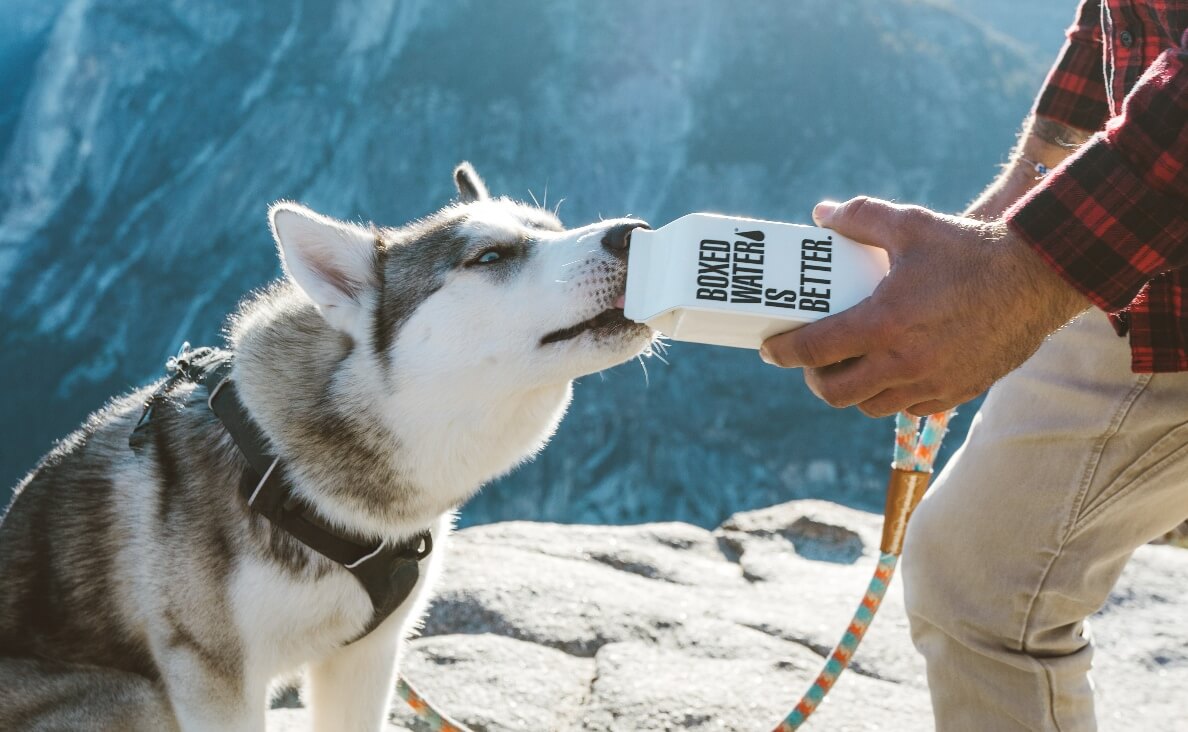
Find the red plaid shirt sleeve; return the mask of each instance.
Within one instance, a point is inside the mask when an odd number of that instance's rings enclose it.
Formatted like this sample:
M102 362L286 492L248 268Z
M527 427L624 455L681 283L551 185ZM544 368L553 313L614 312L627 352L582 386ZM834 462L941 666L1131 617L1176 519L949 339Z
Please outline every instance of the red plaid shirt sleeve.
M1040 92L1034 112L1038 116L1050 118L1074 128L1089 131L1100 131L1109 117L1109 110L1103 70L1103 45L1100 18L1100 0L1083 0L1077 14L1077 21L1068 29L1066 41Z
M1188 32L1178 48L1167 49L1147 70L1124 101L1121 114L1111 120L1101 132L1006 213L1006 220L1011 229L1029 243L1056 271L1100 308L1116 312L1128 307L1145 284L1156 276L1188 266L1188 104ZM1061 120L1083 128L1099 116L1098 85L1087 73L1083 82L1077 79L1062 84L1065 90L1081 84L1087 101L1076 101L1079 92L1055 90L1038 111L1055 111ZM1078 56L1071 67L1088 71ZM1053 71L1059 87L1064 70ZM1101 75L1101 61L1098 55L1097 74Z

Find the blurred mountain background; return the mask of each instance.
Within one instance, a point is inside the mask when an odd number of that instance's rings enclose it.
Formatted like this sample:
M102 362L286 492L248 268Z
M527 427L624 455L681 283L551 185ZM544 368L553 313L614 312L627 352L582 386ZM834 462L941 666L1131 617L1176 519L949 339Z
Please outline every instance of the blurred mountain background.
M434 210L452 198L451 167L471 159L497 194L565 200L560 213L571 224L631 213L658 225L690 211L707 210L806 223L817 200L870 194L956 211L978 193L1004 158L1074 12L1073 0L848 0L753 0L743 3L667 0L433 1L5 0L0 12L0 494L109 396L153 379L181 342L214 343L224 316L243 294L280 274L264 215L269 201L295 199L336 217L398 224ZM713 527L731 513L794 498L817 497L878 509L890 452L892 424L823 406L806 391L799 375L764 367L752 352L675 344L664 363L631 364L580 381L569 416L550 447L535 461L488 487L462 511L467 524L514 518L611 523L677 519ZM947 450L958 445L974 408L967 407Z

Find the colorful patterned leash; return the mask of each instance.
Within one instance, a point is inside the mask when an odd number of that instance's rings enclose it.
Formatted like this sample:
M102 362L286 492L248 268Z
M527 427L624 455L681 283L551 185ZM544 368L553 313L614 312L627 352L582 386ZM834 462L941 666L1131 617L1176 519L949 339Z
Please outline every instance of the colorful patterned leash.
M901 553L908 520L927 489L936 455L954 412L950 411L927 417L922 432L918 433L920 420L903 412L897 414L895 454L887 494L880 557L873 576L862 601L841 640L831 654L820 674L790 714L775 728L774 732L793 732L802 726L819 705L848 665L880 606L893 576Z
M404 678L399 677L396 689L399 696L404 699L421 720L426 723L430 732L470 732L466 727L450 718L435 708L415 690L411 686Z
M936 455L954 411L929 416L919 434L919 420L904 413L897 414L895 455L887 493L880 557L873 577L862 601L840 642L829 657L822 671L791 713L775 728L774 732L792 732L799 729L816 709L847 666L879 608L895 571L910 516L927 489ZM401 677L397 683L397 692L427 725L430 732L470 732L467 728L438 711Z

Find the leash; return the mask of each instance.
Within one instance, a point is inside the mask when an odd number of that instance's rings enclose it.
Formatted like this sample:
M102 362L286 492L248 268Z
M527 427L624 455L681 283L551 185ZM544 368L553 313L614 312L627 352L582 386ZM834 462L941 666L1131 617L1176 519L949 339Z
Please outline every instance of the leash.
M922 431L918 433L919 419L902 412L897 415L895 452L887 494L880 556L875 571L861 603L837 646L826 661L824 668L793 710L772 732L794 732L804 724L835 684L839 676L848 666L880 606L894 574L903 546L908 520L927 489L936 455L954 412L950 410L927 418Z
M431 732L471 732L468 728L445 715L434 707L410 685L404 677L398 677L396 690L398 695L402 698L426 725L426 731Z
M822 671L794 709L772 732L793 732L801 728L829 692L848 665L880 607L895 571L902 549L908 521L928 487L936 456L954 410L927 417L921 431L919 419L902 412L897 415L895 451L887 493L879 561L863 599L840 641L828 658ZM401 676L397 683L397 692L427 725L429 732L469 732L468 728L451 719L436 709Z

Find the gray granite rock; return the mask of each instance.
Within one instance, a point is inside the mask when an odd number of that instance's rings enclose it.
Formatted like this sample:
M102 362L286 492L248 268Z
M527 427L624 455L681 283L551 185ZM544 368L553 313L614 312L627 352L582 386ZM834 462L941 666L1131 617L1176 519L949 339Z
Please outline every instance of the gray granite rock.
M476 730L567 730L593 732L693 729L722 731L770 729L798 699L843 629L863 592L876 558L880 517L824 502L800 501L733 516L714 532L678 523L625 526L572 526L526 523L493 524L460 531L451 542L447 568L421 637L413 641L403 671L435 703ZM1188 614L1188 551L1153 546L1140 549L1093 626L1100 647L1095 665L1103 730L1175 729L1188 715L1188 629L1181 622ZM923 664L910 645L900 583L896 581L855 662L814 718L813 730L932 730ZM307 727L304 709L273 709L270 731L303 732ZM421 730L399 701L392 715L391 730Z

